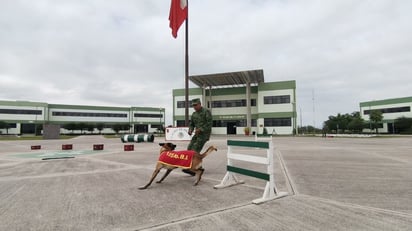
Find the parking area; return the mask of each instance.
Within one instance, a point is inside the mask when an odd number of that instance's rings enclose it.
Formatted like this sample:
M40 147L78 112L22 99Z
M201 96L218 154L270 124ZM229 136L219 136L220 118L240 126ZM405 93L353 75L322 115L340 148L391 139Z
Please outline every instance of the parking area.
M206 146L214 145L219 149L204 160L205 172L199 186L192 186L194 178L176 169L160 184L153 183L146 191L137 189L147 182L152 173L158 156L159 143L165 140L156 136L154 142L134 143L134 151L124 151L124 144L118 139L106 139L101 136L83 136L68 140L14 141L0 141L0 230L412 230L412 168L411 137L379 138L272 137L275 147L274 172L278 190L288 192L288 196L257 205L251 201L262 196L266 182L260 179L239 175L246 183L222 189L213 189L221 181L226 173L227 157L227 140L254 140L254 137L236 136L213 136ZM263 171L263 167L247 163L240 163L243 167ZM187 141L175 142L178 150L186 149ZM104 144L103 150L93 150L93 144ZM62 144L72 144L72 150L62 150ZM40 145L42 149L30 150L32 145Z

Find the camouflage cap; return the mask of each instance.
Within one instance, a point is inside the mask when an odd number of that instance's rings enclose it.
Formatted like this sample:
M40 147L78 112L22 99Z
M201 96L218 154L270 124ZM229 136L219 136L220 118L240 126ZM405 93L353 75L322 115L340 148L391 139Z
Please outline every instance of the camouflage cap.
M199 98L194 98L196 99L192 99L192 105L200 104L201 102Z

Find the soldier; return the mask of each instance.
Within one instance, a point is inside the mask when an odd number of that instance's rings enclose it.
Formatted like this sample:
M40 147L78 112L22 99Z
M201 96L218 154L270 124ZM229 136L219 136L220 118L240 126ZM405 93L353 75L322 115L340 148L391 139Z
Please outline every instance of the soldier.
M191 135L194 131L194 135L192 138L186 150L193 150L200 153L202 149L205 144L210 138L212 126L212 116L210 111L202 106L199 98L197 98L192 100L192 105L195 111L192 114L191 119L189 125L189 129L188 134ZM184 169L183 172L187 173L193 176L196 174L188 170Z

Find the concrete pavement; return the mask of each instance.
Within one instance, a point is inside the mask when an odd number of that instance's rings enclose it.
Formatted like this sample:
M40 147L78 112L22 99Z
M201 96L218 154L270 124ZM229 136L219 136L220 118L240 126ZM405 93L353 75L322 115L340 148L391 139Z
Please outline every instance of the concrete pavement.
M0 230L412 230L412 170L411 137L387 138L331 138L309 137L274 137L276 152L280 158L275 158L275 175L278 189L289 192L289 196L258 205L252 204L252 200L262 197L265 182L255 178L240 176L247 183L223 189L212 189L222 179L226 171L226 139L253 140L253 137L235 136L213 136L207 145L212 144L218 147L218 152L214 152L204 160L205 174L197 187L191 186L195 179L175 169L162 184L153 183L146 191L136 189L147 182L153 170L159 149L157 143L165 141L157 136L154 143L134 143L135 151L125 152L120 139L106 139L100 136L83 136L69 140L15 141L0 141ZM62 155L61 145L68 143L73 144L72 159L41 160L42 157ZM104 144L104 151L92 151L93 144ZM30 150L30 145L42 145L42 150ZM185 149L187 142L176 142L179 149ZM261 168L253 164L242 163L246 167Z

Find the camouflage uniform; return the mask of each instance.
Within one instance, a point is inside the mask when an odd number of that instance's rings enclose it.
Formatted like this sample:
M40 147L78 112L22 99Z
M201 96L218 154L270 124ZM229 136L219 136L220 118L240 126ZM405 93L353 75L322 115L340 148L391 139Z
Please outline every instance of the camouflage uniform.
M196 129L200 129L200 133L193 136L187 148L187 150L193 150L200 153L202 149L205 144L210 138L212 126L212 117L211 112L207 109L202 107L199 111L197 111L193 112L189 126L189 131L194 133Z

